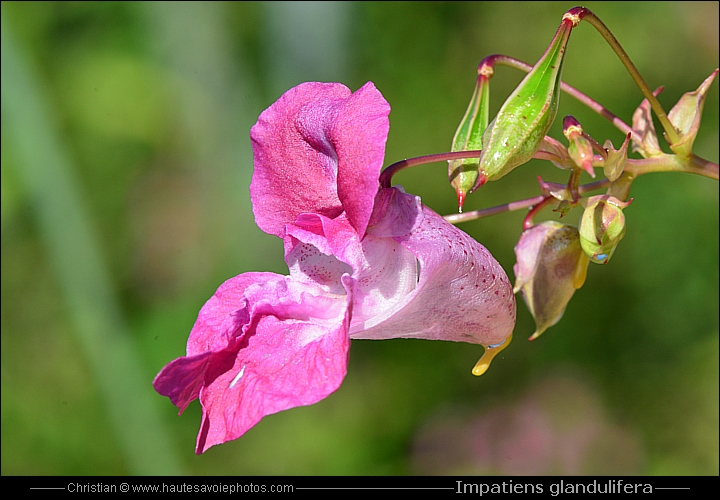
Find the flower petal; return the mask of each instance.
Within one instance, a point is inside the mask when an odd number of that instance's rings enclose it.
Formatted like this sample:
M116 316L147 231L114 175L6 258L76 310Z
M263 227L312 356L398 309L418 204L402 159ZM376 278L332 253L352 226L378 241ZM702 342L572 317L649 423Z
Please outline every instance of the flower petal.
M250 321L245 292L248 287L261 282L279 279L285 279L285 277L274 273L259 272L243 273L226 281L216 290L214 295L204 304L190 333L187 345L187 356L191 356L205 353L209 351L219 351L228 347L235 338L242 335L242 328Z
M344 104L333 129L333 137L339 158L338 179L338 194L350 222L362 238L373 210L373 203L379 188L378 178L383 164L386 142L389 130L389 118L390 106L370 81L360 89Z
M363 235L371 213L373 201L378 188L378 178L383 160L385 144L389 127L389 105L370 81L354 94L342 84L309 82L292 88L260 115L258 121L251 130L255 167L250 190L257 226L269 233L283 238L286 224L293 223L301 213L316 213L333 219L344 211L358 234Z
M385 319L376 323L372 318L354 317L351 326L351 338L366 339L412 338L460 341L489 345L500 343L510 335L514 326L516 309L511 285L502 267L482 245L426 207L422 207L422 220L409 235L394 238L400 245L415 256L419 264L419 277L416 286L397 305L392 314L384 313ZM413 197L404 193L392 192L394 188L382 190L378 195L377 206L392 206L383 198L391 197L406 207L413 205L408 200L401 202L402 197Z
M408 296L415 290L418 282L418 260L414 254L393 238L379 238L369 234L362 241L365 261L355 274L357 279L354 291L353 322L362 322L363 328L368 329L394 315L401 306L408 300Z
M298 242L311 245L327 256L331 256L356 269L364 259L359 237L344 214L334 219L330 219L321 215L311 214L301 214L295 223L286 225L285 252L285 259L291 269L291 276L295 276L293 272L294 262L293 253Z
M229 369L233 363L232 358L237 350L236 344L243 335L242 329L249 321L249 313L244 293L247 287L258 282L274 279L284 279L284 277L271 273L246 273L225 281L201 309L195 324L190 334L187 345L187 356L179 358L166 365L153 381L153 385L157 392L170 398L173 404L180 408L181 414L190 402L198 397L200 389L207 379L212 379L212 373ZM231 359L228 361L228 351Z
M164 368L155 380L155 388L183 409L193 399L199 395L203 411L203 419L195 452L202 453L211 446L238 438L265 416L297 406L312 404L324 398L337 389L345 376L349 344L348 330L350 310L347 297L327 294L316 286L296 282L290 278L269 273L249 273L227 280L202 309L188 344L189 356L177 359ZM342 281L349 290L354 286L353 279L346 275ZM211 346L212 350L194 354L202 345Z
M201 453L214 445L238 438L265 416L293 407L313 404L328 396L339 387L346 373L349 344L348 330L349 310L346 297L332 298L318 294L318 289L289 280L269 282L248 293L248 300L255 305L251 323L242 346L238 352L233 367L201 389L200 398L203 408L203 420L198 438L196 452Z
M153 382L153 386L157 392L170 398L171 402L180 409L179 415L184 411L191 401L198 397L208 368L216 358L217 353L207 352L196 356L181 357L166 365L156 377Z
M422 207L420 198L416 196L408 196L400 185L388 190L383 190L382 195L376 196L373 212L368 226L367 233L377 237L398 237L405 236L412 232L422 220Z

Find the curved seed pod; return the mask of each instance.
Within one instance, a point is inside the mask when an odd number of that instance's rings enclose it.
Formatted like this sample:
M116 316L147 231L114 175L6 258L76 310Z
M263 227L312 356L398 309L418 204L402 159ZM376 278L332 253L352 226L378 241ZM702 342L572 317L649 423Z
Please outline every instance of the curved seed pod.
M484 65L480 69L471 101L453 139L451 151L482 150L482 135L489 122L489 79L493 71L490 66ZM450 182L457 192L459 212L461 211L466 197L474 188L478 179L479 158L466 158L468 159L452 160L448 162L448 173Z
M479 162L479 178L485 177L487 181L499 179L518 166L530 160L538 149L555 118L558 111L560 82L565 50L572 29L580 21L576 18L566 14L549 47L542 57L505 102L495 118L486 129L482 139L483 149Z

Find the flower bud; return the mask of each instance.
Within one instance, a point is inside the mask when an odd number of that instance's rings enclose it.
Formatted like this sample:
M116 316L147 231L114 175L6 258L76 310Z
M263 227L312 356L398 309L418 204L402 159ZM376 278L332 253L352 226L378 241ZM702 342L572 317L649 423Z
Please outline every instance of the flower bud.
M575 163L570 156L566 147L555 139L549 136L545 136L541 142L536 153L536 155L552 162L557 167L564 170L570 170L575 167Z
M608 262L618 244L625 234L625 219L622 209L627 207L630 202L622 202L613 196L599 195L589 198L581 220L579 230L582 249L593 262L604 264Z
M478 71L479 73L471 101L453 139L451 151L482 150L482 135L489 122L489 78L492 74L492 68L484 64ZM461 212L466 196L476 188L476 182L480 185L485 182L478 179L478 170L479 162L478 158L466 158L468 159L453 160L449 161L448 172L450 182L457 192L459 209Z
M683 157L689 157L692 153L692 146L698 132L705 100L709 88L718 73L717 68L700 86L696 91L685 93L671 110L668 114L668 118L679 133L680 139L675 143L670 145L670 149L676 154Z
M607 156L604 162L604 174L608 180L612 182L616 181L622 174L626 164L628 147L632 134L628 133L624 142L619 150L615 150L614 147L609 139L605 142L604 147L607 152Z
M518 166L530 160L538 149L555 118L559 103L559 93L565 49L572 29L580 20L566 14L550 46L542 57L505 102L495 118L485 131L482 141L484 147L479 162L479 175L487 180L496 180L502 177Z
M588 264L588 259L581 247L579 233L577 228L554 221L546 221L523 231L515 250L517 262L513 268L516 276L515 293L520 292L536 323L536 330L529 340L534 340L548 328L560 320L571 297L584 283Z
M657 136L655 131L651 108L649 101L644 99L634 113L632 118L633 138L633 151L638 152L645 158L662 155L663 152L659 145ZM660 87L652 93L657 97L664 88Z
M589 139L584 136L583 129L580 123L573 117L568 114L563 121L563 133L569 142L568 153L576 165L586 171L591 177L595 178L593 166L593 161L594 157L592 144Z

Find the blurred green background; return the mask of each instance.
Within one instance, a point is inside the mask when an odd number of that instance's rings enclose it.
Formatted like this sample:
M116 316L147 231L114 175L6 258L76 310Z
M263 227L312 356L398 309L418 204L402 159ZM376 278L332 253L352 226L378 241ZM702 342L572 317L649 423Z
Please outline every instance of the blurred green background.
M385 164L413 156L446 151L473 90L477 62L488 53L504 53L534 63L544 51L571 2L221 3L2 2L2 474L718 474L718 182L685 174L657 174L640 178L633 187L627 234L608 266L591 265L586 285L577 292L561 322L530 344L533 320L520 300L514 342L480 379L469 372L483 351L479 346L421 341L353 341L347 379L338 391L318 404L269 416L239 440L193 455L201 408L195 401L180 418L169 400L154 393L150 382L164 364L181 355L198 310L226 278L248 271L287 272L279 239L263 234L254 224L248 190L253 164L248 132L258 115L287 89L303 81L340 81L354 90L371 79L393 107ZM718 65L718 2L586 2L619 39L651 87L666 86L660 100L668 110L683 93L695 89ZM628 121L642 96L598 32L584 22L572 34L563 78ZM561 183L567 175L546 162L534 161L469 197L467 210L538 195L536 176ZM523 215L519 211L461 225L493 253L511 277ZM395 180L441 214L457 210L443 163L403 171ZM695 153L718 162L718 82L711 88ZM565 95L559 115L574 114L594 138L620 145L623 134ZM500 67L491 83L492 114L523 76L515 70ZM562 138L556 123L551 135Z

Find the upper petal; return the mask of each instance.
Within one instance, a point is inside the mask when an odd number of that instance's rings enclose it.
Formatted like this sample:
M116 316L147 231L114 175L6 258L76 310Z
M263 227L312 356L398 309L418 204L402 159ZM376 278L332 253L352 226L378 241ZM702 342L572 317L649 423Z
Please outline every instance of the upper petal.
M451 225L433 211L423 206L420 222L408 235L393 239L416 257L419 267L419 274L416 286L389 311L382 311L384 319L378 322L368 317L354 317L351 326L351 337L361 339L416 338L459 341L491 345L503 342L513 331L516 309L512 287L502 267L483 246L462 231ZM398 204L402 198L412 196L387 189L378 194L378 198L393 197ZM387 205L386 200L377 200L376 206ZM403 206L409 207L413 204L406 201ZM386 280L396 279L389 275Z
M342 84L309 82L302 84L288 91L262 114L251 130L255 167L250 190L256 222L266 232L284 237L285 224L293 223L301 213L314 213L333 218L345 211L350 222L359 234L363 235L372 211L372 204L378 188L378 177L383 161L385 144L389 127L389 105L370 81L354 94Z

